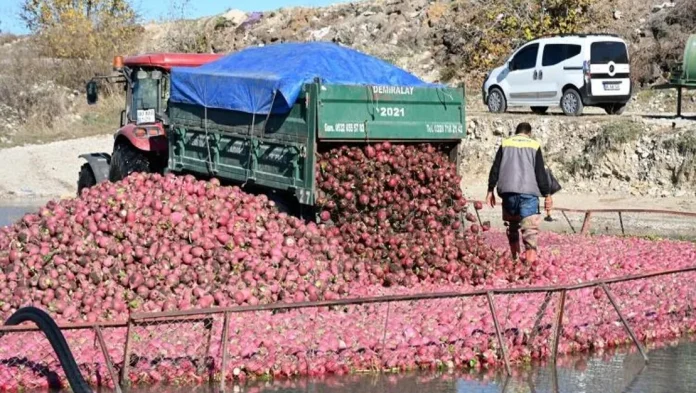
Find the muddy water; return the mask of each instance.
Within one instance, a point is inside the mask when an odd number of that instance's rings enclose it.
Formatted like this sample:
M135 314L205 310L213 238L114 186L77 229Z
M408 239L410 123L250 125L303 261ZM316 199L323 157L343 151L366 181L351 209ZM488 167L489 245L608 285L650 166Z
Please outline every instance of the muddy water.
M365 393L369 392L392 393L559 393L679 393L696 392L696 342L681 342L648 351L650 362L646 365L635 350L625 350L611 354L578 357L570 359L562 359L556 369L548 365L527 367L523 370L515 370L513 377L507 377L500 373L471 373L458 375L452 372L379 375L355 375L327 378L319 380L295 380L291 381L250 383L244 386L229 384L224 391L238 393L298 393L302 392L321 393ZM219 385L209 386L188 387L184 386L168 386L131 388L128 393L219 393Z
M33 202L29 203L23 203L0 206L0 227L12 224L21 218L25 213L36 211L40 205L40 204Z

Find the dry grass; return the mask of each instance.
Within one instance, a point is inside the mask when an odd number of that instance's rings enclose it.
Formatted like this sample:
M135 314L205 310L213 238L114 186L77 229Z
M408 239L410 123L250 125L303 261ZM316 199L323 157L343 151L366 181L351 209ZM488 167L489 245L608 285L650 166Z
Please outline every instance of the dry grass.
M101 70L100 66L92 62L72 60L52 59L39 57L31 40L23 40L4 47L0 47L0 97L4 97L0 102L0 147L5 147L30 143L40 143L69 138L112 132L118 124L119 112L124 106L122 97L110 97L107 93L96 107L87 107L83 92L85 82L93 75Z
M63 140L108 134L114 133L119 126L120 112L125 106L123 97L117 95L100 97L99 103L91 107L84 102L77 104L73 114L58 118L50 125L39 122L30 121L20 125L9 143L0 144L0 147L6 147L19 146L27 144L40 144Z
M19 37L13 34L5 33L0 33L0 46L2 46L6 44L9 44L18 40L20 38Z

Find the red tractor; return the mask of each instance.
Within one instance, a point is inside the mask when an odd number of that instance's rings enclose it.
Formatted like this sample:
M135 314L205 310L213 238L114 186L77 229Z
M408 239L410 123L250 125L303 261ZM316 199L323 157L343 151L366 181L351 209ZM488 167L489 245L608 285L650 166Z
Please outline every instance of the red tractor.
M172 67L197 67L218 59L222 55L203 54L156 53L158 54L146 54L123 58L119 56L114 58L112 75L98 76L87 83L87 102L94 105L98 99L98 80L105 80L112 83L123 83L126 94L126 108L121 112L120 127L114 135L113 153L92 153L79 155L88 161L80 169L78 184L78 194L84 189L106 180L117 181L122 179L133 172L160 172L167 166L168 152L166 129L168 122L166 112L169 96L170 71Z

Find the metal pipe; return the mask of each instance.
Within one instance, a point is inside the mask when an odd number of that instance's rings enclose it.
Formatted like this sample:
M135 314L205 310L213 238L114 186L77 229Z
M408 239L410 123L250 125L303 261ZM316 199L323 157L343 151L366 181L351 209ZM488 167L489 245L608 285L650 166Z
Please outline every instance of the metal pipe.
M578 233L574 227L566 214L566 211L561 211L563 215L571 229L574 234Z
M508 358L505 344L503 340L501 331L495 308L493 295L490 291L486 293L490 310L492 315L498 341L502 354L505 365L506 371L508 376L512 375L511 367Z
M511 377L510 375L506 375L506 376L501 389L501 393L507 393L508 388Z
M384 357L384 353L386 344L386 340L388 325L390 313L390 309L391 303L387 303L387 309L384 326L382 344L382 350L380 355L383 362Z
M554 363L551 373L552 373L552 392L555 393L560 393L560 390L558 378L558 369Z
M676 116L677 118L681 118L682 116L682 94L683 96L682 88L680 85L677 89L677 112Z
M339 300L290 303L277 303L252 306L243 306L212 308L151 313L138 313L132 314L131 319L140 322L151 319L160 318L159 323L167 323L166 317L170 320L188 316L222 314L226 312L235 313L263 311L290 310L308 308L340 306L413 301L421 300L474 297L485 296L489 291L493 294L513 294L536 293L569 291L598 286L602 283L608 284L640 280L660 276L691 272L696 271L696 266L691 267L666 270L648 273L624 276L603 280L595 280L573 285L566 285L508 288L481 290L466 292L450 292L426 293L403 295L393 295L373 297L338 299ZM0 332L4 331L4 327L0 327Z
M632 208L610 209L579 209L558 207L554 207L554 211L577 213L616 213L620 212L625 213L647 213L652 214L673 215L689 217L696 217L696 212L679 211L662 209L642 209ZM481 202L485 205L484 201L478 201ZM475 200L470 202L476 202Z
M190 315L186 315L173 318L170 316L156 316L156 315L152 318L148 318L146 322L148 326L165 325L169 325L173 323L185 322L190 323L201 323L205 324L209 317L209 313L202 314L198 314ZM139 323L145 320L139 319L134 319ZM214 314L222 314L220 313L211 313ZM153 313L154 315L159 313Z
M585 236L588 232L590 227L590 220L592 215L592 211L587 211L586 210L585 215L581 229L581 234Z
M126 327L129 321L117 321L115 322L91 323L66 323L58 325L61 330L92 330L96 327L99 326L103 328L113 328ZM34 325L16 326L8 326L4 325L0 327L0 332L27 332L40 331L40 329Z
M645 363L648 363L648 358L643 347L641 345L632 329L622 314L612 294L606 284L602 283L600 285L604 291L608 298L610 302L616 311L625 329L636 346L644 359Z
M202 368L207 367L211 374L213 369L214 361L210 356L210 350L212 343L212 339L213 323L214 321L212 317L205 319L204 324L204 328L208 330L207 342L206 343L205 353L203 358L203 362L201 365L201 374L204 370ZM210 375L211 381L212 379L212 375Z
M553 339L553 343L552 362L555 368L557 357L558 351L558 347L560 340L560 336L562 333L562 321L564 313L565 304L566 296L566 291L562 290L560 294L560 302L557 311L556 320L556 324Z
M496 294L515 294L569 291L592 287L605 283L609 284L647 279L654 277L692 272L696 271L696 266L665 270L655 272L623 276L604 280L595 280L572 285L525 287L493 289L464 292L445 292L358 298L349 298L330 301L302 302L286 304L282 303L248 306L227 307L148 313L132 313L128 321L96 323L68 323L58 325L61 330L70 330L93 329L97 326L104 328L129 328L133 323L147 320L148 324L169 324L174 320L183 320L194 322L204 320L203 315L264 311L286 310L308 308L398 302L421 300L455 298L464 298L482 296L489 292ZM30 332L40 330L34 326L0 326L0 333L23 332Z
M103 355L105 363L106 363L107 369L114 384L114 388L116 393L122 393L118 376L114 368L113 363L110 356L100 327L95 325L94 331Z
M126 340L124 348L124 353L123 362L121 370L121 386L129 386L130 384L129 374L130 360L131 332L134 321L130 319L127 325Z
M220 393L225 391L226 378L227 360L228 356L227 354L229 335L229 327L230 313L225 311L224 316L222 338L222 353L221 370Z

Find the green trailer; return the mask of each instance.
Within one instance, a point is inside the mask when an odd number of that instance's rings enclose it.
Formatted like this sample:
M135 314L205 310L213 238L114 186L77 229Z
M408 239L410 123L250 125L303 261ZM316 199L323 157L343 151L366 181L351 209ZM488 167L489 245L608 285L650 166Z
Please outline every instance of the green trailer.
M465 96L463 88L428 87L372 86L326 84L316 81L305 85L289 113L261 115L236 111L206 108L199 105L171 103L168 109L170 126L167 137L169 145L168 170L218 178L274 190L294 196L301 205L313 206L315 202L315 173L318 153L336 144L357 143L364 144L388 140L405 143L427 142L447 144L452 161L457 159L459 142L465 135Z

